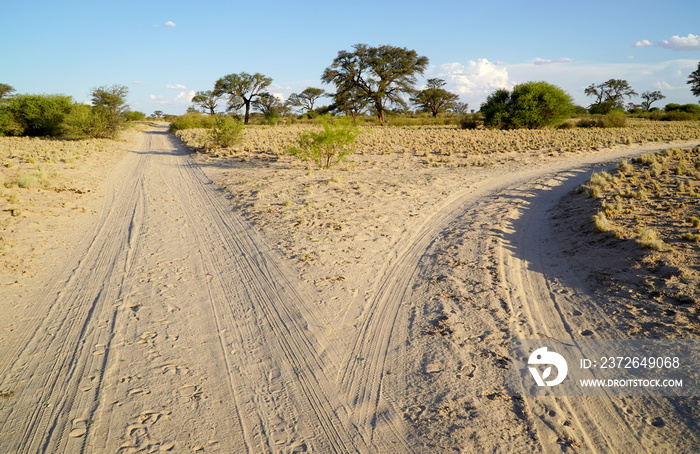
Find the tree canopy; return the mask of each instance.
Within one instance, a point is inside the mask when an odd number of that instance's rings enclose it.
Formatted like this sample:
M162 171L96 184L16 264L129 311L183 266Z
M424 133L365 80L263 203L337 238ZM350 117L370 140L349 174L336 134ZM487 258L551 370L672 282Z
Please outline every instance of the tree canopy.
M490 95L481 106L485 126L502 129L513 129L522 128L535 129L554 124L568 117L574 109L573 101L570 95L560 88L546 82L527 82L515 86L511 92L505 89L500 89Z
M429 61L427 57L418 55L415 50L387 45L376 47L371 47L365 44L356 44L351 52L344 50L340 51L334 61L323 73L321 78L324 83L332 83L337 87L336 104L341 105L351 102L356 105L364 103L372 105L379 121L383 124L385 120L385 113L389 104L401 106L405 109L406 105L402 95L416 92L413 87L417 80L416 75L422 75L427 67Z
M0 100L4 98L6 96L15 91L14 87L11 86L7 84L1 83L0 84Z
M628 97L636 96L637 94L626 80L618 79L610 79L607 81L598 85L592 84L586 88L584 92L588 96L593 96L596 100L592 105L590 110L595 113L607 113L614 109L620 108L624 108L624 98Z
M272 83L272 79L260 73L251 74L244 72L237 74L229 74L217 80L214 91L216 94L223 95L225 94L229 95L229 110L236 110L241 107L245 107L244 123L248 124L250 113L251 102L257 97L261 95L268 86Z
M126 98L128 94L128 87L121 85L113 85L111 86L102 86L94 88L91 93L93 110L95 114L101 117L104 127L102 134L105 137L116 137L126 120L125 114L130 109L126 102Z
M223 94L219 94L213 90L207 90L205 91L198 91L192 99L193 104L202 108L203 110L208 111L209 114L214 115L219 100Z
M326 96L326 91L320 88L308 87L300 93L293 93L287 98L286 104L290 107L297 108L301 108L305 110L305 112L310 112L314 110L314 105L319 98Z
M651 104L655 102L667 98L659 91L644 91L640 97L644 100L641 104L641 107L645 110L649 111L651 107Z
M431 113L433 117L437 117L438 113L453 108L456 102L459 98L458 95L451 93L443 88L446 83L443 79L434 78L428 79L426 88L416 93L410 100L414 105L418 106L420 110Z
M690 85L692 94L697 97L700 97L700 61L698 67L695 71L690 74L687 83Z

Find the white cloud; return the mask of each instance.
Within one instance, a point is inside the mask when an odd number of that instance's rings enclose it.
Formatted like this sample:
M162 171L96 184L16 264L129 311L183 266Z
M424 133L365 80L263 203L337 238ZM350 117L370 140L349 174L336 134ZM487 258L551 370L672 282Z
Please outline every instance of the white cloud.
M193 89L189 91L182 91L177 94L175 98L171 98L160 95L152 94L149 96L151 103L161 105L182 107L183 106L188 106L191 102L196 93Z
M653 63L639 63L627 60L619 63L601 63L593 64L575 63L563 65L537 65L533 63L508 64L507 68L510 80L516 83L531 81L543 80L563 88L574 98L576 103L586 106L593 102L591 98L586 96L584 90L588 85L601 83L610 79L625 79L639 93L649 90L661 90L667 97L666 101L682 104L694 102L692 95L686 83L688 74L697 68L697 60L685 59L677 59Z
M464 64L459 62L443 64L436 67L433 71L437 77L442 78L447 82L445 87L461 95L466 95L476 97L485 97L496 89L510 87L508 71L506 67L489 61L485 58L481 58L476 61L471 60Z
M164 25L167 27L175 27L176 25L175 23L171 21L167 21Z
M188 91L190 92L184 92L184 91L177 94L176 101L185 101L188 103L190 103L192 99L196 94L197 93L193 90Z
M165 86L167 87L165 88L172 89L181 90L186 89L186 86L185 86L181 84L169 84Z
M654 84L654 88L661 89L670 90L674 90L679 88L681 87L675 87L664 81L659 81Z
M650 41L645 39L635 43L633 47L640 48L648 47L653 45L654 44Z
M668 40L661 41L658 45L665 48L675 50L700 50L700 36L691 34L686 35L688 36L682 37L677 35L672 37Z
M573 62L574 60L570 58L545 59L540 58L536 58L535 57L534 64L538 65L542 65L556 63L566 63Z
M667 40L663 40L659 42L653 43L650 41L645 39L637 42L633 47L640 48L655 46L673 50L689 51L700 50L700 36L698 35L689 34L686 36L679 36L677 35L673 36Z

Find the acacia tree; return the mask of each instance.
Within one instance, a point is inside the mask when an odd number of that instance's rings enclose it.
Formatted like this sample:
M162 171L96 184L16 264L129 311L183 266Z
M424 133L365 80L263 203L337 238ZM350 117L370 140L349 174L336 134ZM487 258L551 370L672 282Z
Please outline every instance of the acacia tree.
M652 103L666 98L660 91L647 91L643 93L642 92L641 97L644 101L641 103L641 107L649 112Z
M272 94L267 92L263 92L256 99L252 101L253 106L260 112L261 112L267 121L271 123L275 122L280 115L280 112L284 105L279 98Z
M438 113L444 111L453 107L459 96L441 88L447 83L442 79L432 78L434 79L428 79L426 88L416 93L415 96L410 98L410 101L417 106L424 112L431 112L433 117L437 117Z
M418 55L415 50L387 45L376 47L371 47L365 44L355 44L352 52L341 50L331 65L325 69L321 79L324 83L334 83L337 89L336 98L336 104L340 104L338 99L344 103L350 100L363 100L372 105L381 124L385 123L385 114L388 103L406 108L402 95L414 93L413 85L417 82L416 75L422 75L427 67L429 61L427 57Z
M272 79L259 73L251 74L244 72L237 74L229 74L216 81L214 92L220 95L229 95L229 110L235 110L245 106L244 124L248 124L251 104L254 99L262 94L264 89L272 83Z
M358 116L362 114L367 108L369 101L364 95L363 91L356 87L353 87L345 91L334 94L334 103L331 107L343 112L352 118L353 122L355 122Z
M306 112L310 112L314 110L314 103L320 98L326 95L326 91L320 88L308 87L300 93L292 93L286 101L286 105L290 107L301 108L306 110Z
M698 67L695 71L690 74L687 82L691 87L691 91L694 96L700 97L700 61Z
M200 107L204 110L209 110L210 115L214 115L217 104L222 95L212 90L208 90L204 91L198 91L192 99L193 104Z
M466 114L469 106L468 103L460 102L454 102L451 108L450 109L453 113L460 114Z
M11 93L15 91L14 87L11 86L7 84L1 83L0 84L0 100Z
M128 87L121 85L113 85L109 87L103 86L95 88L91 91L93 111L104 121L104 130L101 135L112 138L116 137L126 120L125 115L129 108L125 101L128 94Z
M616 79L611 79L599 85L592 84L588 87L584 91L587 96L593 96L597 101L591 105L591 112L609 113L612 109L623 107L625 97L630 97L638 95L632 88L626 80Z

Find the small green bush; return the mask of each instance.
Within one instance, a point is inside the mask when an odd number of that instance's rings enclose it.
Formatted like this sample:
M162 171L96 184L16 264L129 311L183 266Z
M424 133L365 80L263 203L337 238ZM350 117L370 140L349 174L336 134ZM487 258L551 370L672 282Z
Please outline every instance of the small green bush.
M300 158L305 161L309 160L314 161L319 168L327 169L343 160L347 155L353 151L351 147L360 132L359 128L355 126L346 118L329 120L322 117L321 122L323 130L319 132L309 131L302 133L298 140L298 146L290 149L289 153Z
M142 112L138 111L126 111L125 116L127 121L140 121L145 119L146 118L146 114Z
M696 104L687 104L681 105L673 103L670 103L665 106L664 110L667 112L683 112L693 114L700 115L700 105Z
M581 119L576 124L576 126L582 128L622 128L627 126L627 117L623 112L613 111L604 115L595 115Z
M203 128L208 129L215 127L218 116L214 115L207 115L197 112L189 112L181 116L175 117L171 119L170 131L174 132L178 130L187 129Z
M87 138L102 137L107 126L105 118L94 111L90 106L76 103L72 107L70 112L65 119L65 134L74 138Z
M206 149L219 148L227 148L232 146L240 140L243 128L243 123L229 116L220 116L215 119L215 125L208 133L206 145Z
M483 117L479 114L465 114L460 120L459 124L462 129L467 129L472 130L480 128L483 124Z

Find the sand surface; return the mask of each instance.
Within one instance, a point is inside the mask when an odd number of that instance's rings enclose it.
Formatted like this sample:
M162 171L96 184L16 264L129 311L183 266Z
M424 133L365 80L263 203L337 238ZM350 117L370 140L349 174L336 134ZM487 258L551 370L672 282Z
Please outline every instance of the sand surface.
M505 390L510 338L625 337L626 331L601 303L602 295L584 279L597 267L596 249L571 253L576 244L567 227L585 224L588 216L561 202L594 171L622 157L682 144L653 144L555 156L527 156L488 167L413 171L377 157L370 166L358 155L356 168L323 173L300 168L284 174L285 160L256 167L248 160L195 158L162 126L141 133L110 172L82 215L66 215L43 234L14 232L18 245L32 239L35 252L31 263L2 268L0 302L0 441L3 452L317 452L321 453L488 452L693 452L700 444L695 402L658 399L567 398L512 398Z

